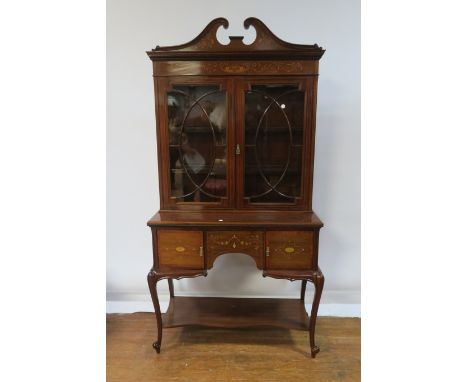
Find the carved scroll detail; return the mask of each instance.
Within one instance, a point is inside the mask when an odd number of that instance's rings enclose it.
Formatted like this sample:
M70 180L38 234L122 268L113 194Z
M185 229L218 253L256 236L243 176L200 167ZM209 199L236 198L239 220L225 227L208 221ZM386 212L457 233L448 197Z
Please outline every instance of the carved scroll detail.
M172 272L161 272L155 269L151 268L148 274L148 278L154 279L154 283L164 279L172 279L179 280L183 278L192 278L202 276L207 277L207 270L176 270Z
M256 31L256 37L253 43L247 45L243 41L243 36L229 36L230 42L226 45L221 44L218 40L216 34L220 27L227 29L230 23L224 18L217 18L210 22L198 36L188 43L178 45L162 47L158 46L151 51L147 52L152 60L183 59L198 56L202 58L209 53L215 54L219 53L228 56L233 56L253 53L271 56L282 54L286 58L291 58L287 54L298 56L306 56L311 59L318 59L323 55L324 50L316 44L310 45L295 44L284 41L271 32L263 22L255 18L251 17L244 21L244 28L248 29L252 26ZM237 69L230 68L232 71ZM240 67L236 70L242 70Z

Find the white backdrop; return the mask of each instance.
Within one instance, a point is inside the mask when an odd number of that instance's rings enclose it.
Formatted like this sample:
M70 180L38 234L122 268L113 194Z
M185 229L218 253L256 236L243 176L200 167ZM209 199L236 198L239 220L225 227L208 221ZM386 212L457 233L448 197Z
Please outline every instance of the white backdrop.
M359 315L360 299L360 4L358 0L298 1L247 1L225 2L210 0L199 1L109 0L107 4L107 306L108 313L152 309L146 282L146 275L152 263L151 236L146 222L159 208L155 132L154 103L151 62L144 51L160 46L184 43L192 39L215 17L226 17L230 23L229 29L220 31L220 40L227 41L227 35L244 35L251 42L255 32L242 29L243 20L251 16L259 18L279 37L289 42L322 46L326 51L320 62L313 204L314 210L326 226L321 230L319 263L325 276L325 285L319 314L346 315ZM176 293L219 296L274 296L299 297L300 283L264 278L247 256L238 254L219 257L208 277L175 281ZM161 281L158 289L164 302L167 297L167 282ZM311 285L306 300L311 301Z

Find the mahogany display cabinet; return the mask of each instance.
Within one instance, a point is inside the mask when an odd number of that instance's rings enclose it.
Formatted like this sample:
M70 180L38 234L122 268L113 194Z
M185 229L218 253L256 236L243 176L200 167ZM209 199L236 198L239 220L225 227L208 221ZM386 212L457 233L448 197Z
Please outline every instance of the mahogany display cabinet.
M160 210L147 222L152 231L153 249L153 265L147 277L157 321L157 340L152 346L160 353L163 328L191 325L235 328L242 327L275 326L309 331L312 358L320 351L314 340L316 318L325 278L318 265L319 230L323 225L312 209L312 192L318 69L324 50L316 45L299 45L286 42L277 37L257 18L247 18L244 23L245 28L254 27L257 34L253 43L244 45L242 36L230 36L228 45L221 44L216 36L219 27L229 27L226 18L214 19L193 41L178 46L158 47L148 52L153 65L157 127L157 149L159 174ZM265 277L302 281L300 297L296 299L181 297L174 294L173 279L206 276L218 256L227 253L241 253L251 256ZM170 302L167 313L161 313L156 285L162 279L169 280ZM315 289L310 317L305 310L304 298L307 281L314 283Z

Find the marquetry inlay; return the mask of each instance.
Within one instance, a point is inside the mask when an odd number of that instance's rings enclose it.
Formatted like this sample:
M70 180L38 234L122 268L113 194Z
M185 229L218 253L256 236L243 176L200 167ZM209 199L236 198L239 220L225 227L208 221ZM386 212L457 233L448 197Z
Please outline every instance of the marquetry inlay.
M313 61L299 60L296 61L265 60L261 61L158 61L154 63L154 67L155 75L162 76L175 75L235 75L254 74L271 75L280 73L283 74L307 74L312 75L317 74L318 70L317 62Z
M263 232L259 231L215 231L207 233L207 267L211 268L215 259L222 254L231 253L242 253L251 256L255 261L258 267L262 269L263 263Z
M221 234L213 234L212 237L213 240L212 243L223 247L229 247L235 249L240 246L246 248L250 247L256 250L260 247L260 238L258 234L246 235L245 237L241 238L234 234L230 237L226 239L225 235Z
M204 63L205 69L212 71L221 71L227 73L238 73L251 72L255 73L276 72L283 72L287 73L296 72L302 72L304 69L302 62L282 62L278 61L274 62L258 62L252 61L254 62L231 63L227 62L208 62Z
M305 248L298 243L294 241L289 241L289 240L284 243L285 246L279 247L275 247L273 248L273 252L280 254L280 253L284 255L296 255L304 253L307 249Z

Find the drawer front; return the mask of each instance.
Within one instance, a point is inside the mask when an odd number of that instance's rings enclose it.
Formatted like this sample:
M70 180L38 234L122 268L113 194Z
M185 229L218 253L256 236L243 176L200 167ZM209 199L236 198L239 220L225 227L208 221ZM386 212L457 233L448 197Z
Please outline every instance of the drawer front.
M291 270L312 269L313 257L315 255L314 242L314 235L312 231L271 231L266 233L266 265L267 269L278 269Z
M198 269L204 269L203 240L203 232L201 231L164 230L158 230L157 234L158 238L158 246L159 268L175 268Z
M251 256L255 261L259 269L263 269L263 232L259 231L216 231L207 233L207 269L212 268L215 259L219 256L226 253L242 253Z

